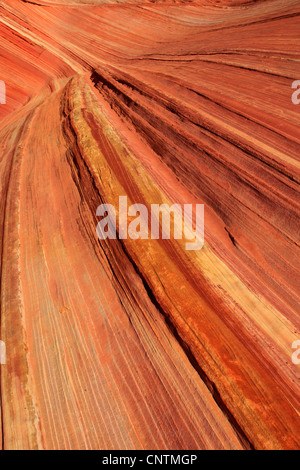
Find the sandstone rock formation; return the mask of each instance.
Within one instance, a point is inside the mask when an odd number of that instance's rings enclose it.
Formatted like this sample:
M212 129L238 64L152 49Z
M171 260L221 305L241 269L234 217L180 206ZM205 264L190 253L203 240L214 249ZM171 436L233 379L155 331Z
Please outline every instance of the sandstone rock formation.
M6 343L7 365L1 365L1 437L3 449L300 449L299 366L291 361L293 341L300 339L299 304L299 191L300 109L291 102L293 80L300 79L300 5L299 0L154 2L10 0L0 1L1 75L7 87L7 105L0 105L0 146L1 340ZM205 203L205 245L201 251L186 251L182 240L99 240L96 235L96 207L103 202L118 206L118 197L126 195L132 204Z

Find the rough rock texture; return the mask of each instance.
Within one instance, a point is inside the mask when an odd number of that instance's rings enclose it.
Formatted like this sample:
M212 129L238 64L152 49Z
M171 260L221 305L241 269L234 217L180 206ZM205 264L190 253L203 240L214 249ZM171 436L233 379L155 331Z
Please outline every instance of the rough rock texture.
M107 4L102 1L0 1L1 78L7 85L7 105L0 105L0 148L1 338L7 346L7 364L1 366L1 433L3 449L300 449L299 366L291 362L292 343L299 338L299 194L300 108L291 103L291 83L300 77L300 2L296 0L163 2ZM98 240L96 209L103 201L118 206L118 196L127 195L130 203L205 203L205 247L199 251L186 251L181 240Z

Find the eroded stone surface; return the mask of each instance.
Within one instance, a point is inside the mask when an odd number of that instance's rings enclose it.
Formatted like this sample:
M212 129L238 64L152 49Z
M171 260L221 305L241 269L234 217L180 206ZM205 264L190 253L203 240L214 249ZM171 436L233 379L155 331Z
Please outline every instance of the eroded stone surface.
M3 446L7 449L171 449L299 448L299 367L291 362L292 344L299 336L299 109L291 102L292 82L300 77L299 54L299 5L298 1L157 3L111 5L100 2L26 2L9 0L0 4L1 76L7 86L7 105L0 105L1 245L1 338L7 346L7 364L1 368ZM186 252L182 240L99 241L96 236L96 208L103 201L117 206L119 195L127 195L130 203L205 203L205 247L200 251Z

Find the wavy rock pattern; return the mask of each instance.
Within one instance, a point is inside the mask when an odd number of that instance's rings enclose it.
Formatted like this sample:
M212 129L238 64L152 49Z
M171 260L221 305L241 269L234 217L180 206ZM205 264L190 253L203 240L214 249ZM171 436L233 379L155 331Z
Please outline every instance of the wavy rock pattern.
M299 367L291 362L292 343L300 338L299 325L299 110L291 101L291 83L300 77L299 1L213 1L106 4L101 1L6 1L0 3L1 79L7 83L7 105L0 105L0 126L1 338L7 347L7 365L1 367L1 425L2 449L299 449ZM201 251L186 251L181 240L98 240L95 231L97 206L105 201L118 207L119 195L126 195L130 203L205 203L205 245Z

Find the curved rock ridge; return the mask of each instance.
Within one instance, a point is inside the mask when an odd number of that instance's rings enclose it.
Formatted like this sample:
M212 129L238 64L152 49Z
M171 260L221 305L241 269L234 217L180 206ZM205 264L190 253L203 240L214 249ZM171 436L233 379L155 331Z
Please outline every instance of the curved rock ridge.
M9 0L1 4L0 30L3 67L0 78L7 84L7 105L0 105L1 330L0 337L6 344L7 364L1 366L1 433L3 449L298 449L300 431L299 410L299 365L292 362L292 344L300 339L299 310L299 189L300 109L291 101L293 81L300 79L299 1L228 2L193 2L185 4L101 5L62 5L70 2L17 2ZM103 202L118 208L119 196L127 196L129 204L142 203L150 210L151 204L205 204L205 246L199 251L186 251L184 240L98 240L96 209Z

